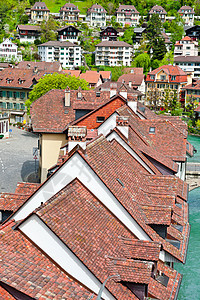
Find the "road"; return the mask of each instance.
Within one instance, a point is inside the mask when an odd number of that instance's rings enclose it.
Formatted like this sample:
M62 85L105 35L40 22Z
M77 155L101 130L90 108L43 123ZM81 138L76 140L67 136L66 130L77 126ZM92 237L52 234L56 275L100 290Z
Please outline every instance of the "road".
M12 131L10 138L6 139L1 139L0 142L0 192L5 192L14 193L18 181L28 181L29 176L35 172L35 162L33 158L33 147L37 147L38 143L38 136L32 133L13 127L11 127ZM37 169L38 167L38 159L37 161Z

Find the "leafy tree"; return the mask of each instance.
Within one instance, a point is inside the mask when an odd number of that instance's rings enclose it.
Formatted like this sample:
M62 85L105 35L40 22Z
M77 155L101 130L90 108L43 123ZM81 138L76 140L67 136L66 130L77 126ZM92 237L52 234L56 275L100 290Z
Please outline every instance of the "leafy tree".
M108 2L107 7L108 14L111 15L113 13L114 13L115 6L113 2Z
M173 44L173 45L177 42L175 41L181 40L184 34L184 24L183 20L180 16L180 15L177 14L175 19L171 21L170 27L169 30L171 33L171 41Z
M145 74L146 73L149 71L150 67L150 58L148 54L146 53L142 54L139 54L134 60L134 64L133 62L134 67L142 67Z
M56 28L57 30L57 24L55 20L51 17L50 17L48 21L43 21L40 27L41 27L41 42L44 43L48 41L53 41L57 39Z
M158 109L160 106L160 96L159 92L157 88L153 88L153 86L150 91L148 91L147 99L149 103L149 106L154 110L158 110Z
M122 66L117 66L119 67L114 67L112 70L112 81L117 81L120 76L123 75L124 72L123 71L124 67Z
M149 21L147 25L146 33L146 37L148 41L148 52L150 53L151 49L152 50L153 56L152 60L159 59L157 60L162 60L166 52L167 52L164 39L161 34L162 25L161 20L158 14L153 14Z
M76 78L75 76L67 76L64 74L53 73L45 76L40 79L38 83L34 86L33 90L30 92L29 97L25 104L27 107L29 113L31 103L49 91L53 89L64 89L68 87L73 90L77 90L80 86L83 90L87 90L89 89L88 84L88 82L83 79Z
M132 27L128 27L130 28L126 29L122 37L118 39L121 40L127 43L132 45L133 43L133 41L135 37L134 28Z
M157 69L159 66L160 61L157 59L153 60L151 60L151 66L152 70Z
M174 61L174 56L173 51L170 51L166 53L164 57L159 64L159 67L163 65L167 65L169 64L173 65Z
M188 96L186 100L186 102L185 109L188 114L189 117L192 121L192 126L195 126L195 115L194 110L197 108L198 104L196 101L195 97L192 95L190 96Z

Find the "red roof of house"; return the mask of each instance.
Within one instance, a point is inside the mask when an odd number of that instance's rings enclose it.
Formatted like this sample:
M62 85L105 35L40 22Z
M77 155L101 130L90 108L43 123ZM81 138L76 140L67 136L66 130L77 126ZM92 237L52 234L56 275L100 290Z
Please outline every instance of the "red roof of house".
M169 82L174 82L174 83L178 82L179 83L183 83L183 82L187 83L187 76L186 74L180 67L176 66L168 65L164 65L152 71L147 74L146 82L156 81L154 80L156 79L152 79L151 80L150 75L155 75L161 71L162 70L168 75L169 75ZM176 76L176 79L172 81L171 78L171 76ZM166 80L167 81L168 83L168 80Z
M62 70L62 67L60 63L56 61L54 62L49 62L41 61L37 62L31 61L20 61L15 67L15 68L20 69L24 69L28 70L29 69L33 69L35 68L39 70L40 71L46 71L46 73L58 72Z
M101 5L97 4L93 4L87 11L87 13L92 12L96 12L96 9L101 9L102 10L101 13L107 13L107 12Z
M27 195L12 194L8 193L1 193L0 196L0 210L16 211L27 199Z
M0 228L0 245L1 253L0 276L0 281L35 299L41 299L45 298L52 299L58 299L59 296L63 299L87 299L93 294L89 291L80 285L80 283L69 277L50 260L23 235L17 230L13 230L12 227L16 225L15 222L9 222Z
M153 6L149 12L149 14L159 13L158 12L161 14L167 14L166 10L161 6L157 5Z
M122 13L120 12L126 13L126 11L130 11L135 14L139 14L139 13L135 7L134 5L119 5L118 9L115 11L118 13Z
M81 73L81 71L79 70L63 70L63 72L64 72L71 76L79 77Z
M193 8L189 6L182 6L178 11L178 13L183 13L182 10L186 11L190 10L191 11L189 12L194 14L195 13Z
M124 83L129 84L129 82L131 82L133 86L140 86L142 83L144 79L145 75L141 74L142 75L130 73L128 74L124 74L119 77L118 82L126 82Z
M88 84L97 84L97 83L101 77L101 74L96 71L88 71L87 69L86 73L82 73L79 75L80 79L83 79L87 81L88 82L90 83Z
M32 125L35 132L47 132L62 133L65 129L67 125L71 122L75 120L75 109L92 110L96 108L101 104L109 100L110 98L110 93L108 92L101 93L100 97L96 97L96 92L93 90L87 90L83 91L79 89L79 90L70 90L70 106L65 108L64 104L65 90L52 90L48 92L33 103L32 103L30 112L31 114ZM78 99L78 93L82 95Z
M70 11L71 13L76 12L80 12L80 11L77 6L72 3L66 3L65 5L61 7L59 12L66 11ZM70 9L73 8L73 10Z
M185 36L185 37L180 40L182 41L192 41L192 40L189 36Z
M100 74L104 80L107 79L107 80L111 79L111 75L112 75L111 71L99 71Z

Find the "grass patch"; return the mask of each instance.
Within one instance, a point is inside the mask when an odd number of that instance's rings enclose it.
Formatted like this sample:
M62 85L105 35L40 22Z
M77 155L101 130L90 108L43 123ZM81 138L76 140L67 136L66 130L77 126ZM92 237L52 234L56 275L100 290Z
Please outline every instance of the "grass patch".
M66 0L45 0L45 3L48 8L49 9L51 13L58 13L61 7L65 5L65 4L69 2ZM86 14L88 8L92 6L92 1L76 1L72 0L71 3L75 4L79 8L80 12L80 14Z

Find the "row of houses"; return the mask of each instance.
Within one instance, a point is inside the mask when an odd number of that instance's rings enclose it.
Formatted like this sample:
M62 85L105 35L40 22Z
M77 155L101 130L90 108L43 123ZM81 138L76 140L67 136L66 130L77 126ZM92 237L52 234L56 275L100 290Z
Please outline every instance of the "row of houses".
M40 167L45 158L46 170L41 170L44 176L41 184L18 183L15 194L5 193L0 194L1 237L0 241L1 251L0 294L2 298L53 299L95 299L102 298L107 300L122 299L140 299L177 300L182 275L174 269L174 263L185 263L186 259L190 228L188 220L187 185L184 181L187 155L193 155L193 148L187 141L187 126L177 117L166 117L156 115L138 101L136 93L123 83L111 83L109 88L85 91L80 90L52 90L35 101L31 108L31 117L34 132L39 133Z
M80 16L80 11L76 5L72 3L67 3L59 9L59 19L69 23L73 23L82 20L89 23L93 27L105 27L107 19L112 17L107 15L107 11L99 4L93 4L87 11L86 16ZM140 18L140 14L137 10L134 5L119 5L119 6L115 13L116 17L116 21L123 26L127 25L134 26L138 26ZM50 15L50 11L44 2L36 2L31 9L31 21L38 23L44 20L47 21ZM189 6L182 6L178 11L178 13L183 19L186 25L193 26L195 13L193 8ZM162 6L156 5L151 8L148 14L150 18L154 14L158 14L160 17L162 22L165 22L167 13L165 9Z

